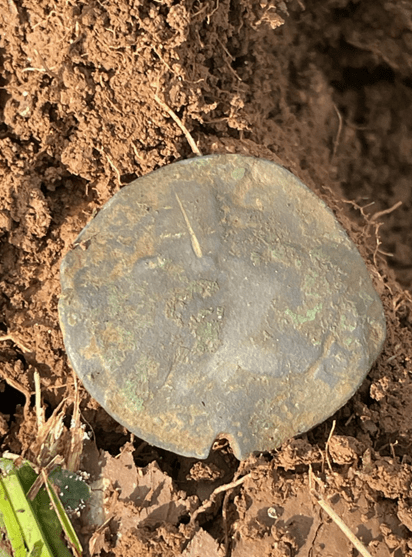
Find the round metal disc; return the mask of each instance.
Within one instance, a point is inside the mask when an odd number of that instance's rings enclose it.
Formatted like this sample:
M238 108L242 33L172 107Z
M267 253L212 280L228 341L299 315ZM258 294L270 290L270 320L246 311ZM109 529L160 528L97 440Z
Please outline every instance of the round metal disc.
M386 331L382 306L360 254L325 204L285 168L268 161L237 155L215 155L178 162L136 180L114 196L80 234L73 250L66 255L61 267L62 293L59 306L60 320L69 359L88 391L114 418L139 437L155 445L186 456L205 458L218 434L227 437L239 460L252 452L273 449L288 438L305 431L329 417L353 395L381 350Z

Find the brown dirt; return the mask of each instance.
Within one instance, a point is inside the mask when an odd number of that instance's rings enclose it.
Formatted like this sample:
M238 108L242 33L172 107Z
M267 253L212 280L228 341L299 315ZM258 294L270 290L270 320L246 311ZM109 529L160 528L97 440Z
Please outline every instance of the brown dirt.
M37 429L33 400L35 370L40 374L43 399L50 413L67 396L66 413L70 416L74 379L66 357L57 316L60 261L86 222L122 185L161 166L193 154L181 130L155 100L156 94L182 119L203 153L240 152L281 162L329 202L364 256L387 313L388 335L383 353L354 398L333 417L337 425L328 443L332 419L275 451L239 464L226 444L219 444L204 464L164 452L131 437L81 390L82 421L94 432L96 445L86 446L83 465L101 485L102 498L79 519L78 530L95 555L222 556L227 548L232 556L354 556L351 544L319 506L310 490L310 481L375 557L412 555L412 301L409 291L412 287L412 4L395 0L364 2L344 0L266 0L259 3L248 0L165 0L161 2L114 0L0 0L0 337L0 448L33 458ZM208 500L215 488L247 475L241 484ZM189 519L202 502L207 504L194 521ZM111 515L110 522L96 530Z

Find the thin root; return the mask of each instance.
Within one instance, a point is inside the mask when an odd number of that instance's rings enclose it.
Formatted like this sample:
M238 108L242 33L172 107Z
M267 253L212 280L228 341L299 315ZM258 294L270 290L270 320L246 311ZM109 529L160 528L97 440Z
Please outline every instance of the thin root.
M389 214L396 210L396 209L402 205L402 201L399 201L392 206L392 207L378 212L373 215L370 219L371 221L375 221L379 218L384 215Z
M119 186L122 186L120 171L117 168L109 156L104 150L105 149L101 148L96 147L96 150L100 152L101 154L105 156L109 164L116 174Z
M31 348L24 344L23 343L15 334L11 333L0 337L0 342L9 340L11 341L25 353L29 353L33 351Z
M193 525L196 520L198 515L206 511L214 502L216 498L219 494L229 490L237 487L244 483L251 475L250 473L237 480L227 484L222 485L218 487L213 491L208 500L204 501L204 502L199 508L195 510L191 517L190 522Z
M117 176L118 182L120 186L122 185L120 172L119 171L112 161L109 156L105 153L107 159L110 165L115 172Z

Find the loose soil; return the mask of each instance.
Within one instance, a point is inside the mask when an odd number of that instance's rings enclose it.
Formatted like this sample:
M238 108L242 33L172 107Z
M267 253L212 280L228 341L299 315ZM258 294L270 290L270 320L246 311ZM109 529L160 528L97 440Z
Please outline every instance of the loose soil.
M39 374L46 417L65 415L60 450L70 459L70 439L77 440L75 457L83 446L80 468L89 472L94 494L88 508L74 519L87 555L211 556L346 556L358 554L347 538L316 502L322 496L375 557L412 555L412 226L412 4L396 0L356 1L342 0L238 0L166 0L157 3L144 0L0 0L0 423L1 449L46 464L34 406L35 372ZM277 449L239 464L225 441L217 442L206 462L185 458L149 446L115 423L76 382L66 357L58 321L59 264L82 228L115 192L134 179L171 162L194 155L184 134L155 96L179 117L203 154L237 152L279 161L326 200L357 244L385 307L388 331L384 350L356 395L332 419ZM91 440L83 442L69 422L80 400L80 422ZM233 487L212 495L216 488L233 482Z

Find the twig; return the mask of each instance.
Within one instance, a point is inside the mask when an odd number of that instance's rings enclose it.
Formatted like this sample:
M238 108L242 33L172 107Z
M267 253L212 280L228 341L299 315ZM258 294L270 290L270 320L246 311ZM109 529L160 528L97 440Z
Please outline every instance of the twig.
M174 113L170 107L159 98L156 93L154 96L155 101L163 108L176 123L180 128L184 134L194 154L198 156L202 156L201 152L197 146L192 136L178 116Z
M322 509L326 512L335 523L342 531L353 545L359 552L363 557L372 557L370 553L355 535L351 531L348 527L343 521L335 512L326 502L322 497L317 496L316 498L317 502Z
M328 466L330 471L332 472L332 468L329 456L329 444L335 429L336 424L336 420L333 420L332 426L326 443L325 448L325 455Z
M320 507L323 509L341 530L357 550L363 557L373 557L361 542L352 532L349 528L344 522L323 498L323 497L316 493L311 486L311 477L309 483L311 493L315 498ZM322 485L318 478L316 476L312 476L318 484L318 485ZM312 475L310 469L310 477Z
M205 501L199 508L195 510L190 520L190 524L194 523L198 516L200 514L206 511L214 502L217 496L221 493L237 487L246 481L251 475L250 472L241 478L228 484L225 484L218 487L213 491L208 500Z

